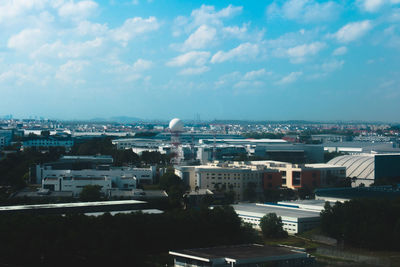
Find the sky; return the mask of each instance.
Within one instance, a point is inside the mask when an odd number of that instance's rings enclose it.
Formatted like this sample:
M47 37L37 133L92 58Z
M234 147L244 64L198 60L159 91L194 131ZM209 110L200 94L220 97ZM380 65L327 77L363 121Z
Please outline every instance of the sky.
M10 114L17 118L42 117L52 119L84 119L126 116L147 119L167 119L178 117L183 119L290 120L352 120L400 122L400 0L352 0L325 1L309 0L269 1L238 1L114 0L0 0L0 116Z

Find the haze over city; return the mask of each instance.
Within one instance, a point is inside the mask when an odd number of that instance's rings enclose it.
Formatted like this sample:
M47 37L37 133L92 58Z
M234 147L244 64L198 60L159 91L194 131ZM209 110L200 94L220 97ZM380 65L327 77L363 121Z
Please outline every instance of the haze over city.
M128 116L146 119L194 118L197 114L204 119L286 120L291 119L314 120L335 120L398 121L400 94L399 56L400 38L400 0L318 1L311 0L295 1L143 1L49 1L45 0L25 1L7 1L0 2L0 90L2 98L0 115L12 114L20 119L35 116L53 119L84 119Z

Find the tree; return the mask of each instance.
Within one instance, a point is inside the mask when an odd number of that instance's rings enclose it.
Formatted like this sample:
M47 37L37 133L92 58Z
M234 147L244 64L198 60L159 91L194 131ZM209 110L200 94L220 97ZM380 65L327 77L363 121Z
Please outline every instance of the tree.
M245 189L244 188L243 196L244 194L244 199L250 201L250 202L254 202L255 201L257 196L256 189L257 185L253 182L248 182L248 183Z
M102 199L103 195L103 194L101 191L101 186L97 185L88 185L84 186L80 194L80 199L83 201L97 201Z
M278 238L287 237L287 232L283 230L283 224L280 216L279 218L275 213L269 213L262 217L260 221L260 227L262 231L264 237Z

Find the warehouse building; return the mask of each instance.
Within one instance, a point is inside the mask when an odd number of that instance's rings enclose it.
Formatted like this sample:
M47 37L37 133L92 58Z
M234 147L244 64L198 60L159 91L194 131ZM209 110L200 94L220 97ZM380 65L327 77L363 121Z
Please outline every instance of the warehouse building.
M211 266L228 267L237 266L279 266L283 267L296 266L300 267L305 266L312 266L316 259L300 249L284 247L282 246L270 246L254 244L247 244L245 245L227 246L204 248L187 249L168 252L174 257L174 266L192 266L190 267Z

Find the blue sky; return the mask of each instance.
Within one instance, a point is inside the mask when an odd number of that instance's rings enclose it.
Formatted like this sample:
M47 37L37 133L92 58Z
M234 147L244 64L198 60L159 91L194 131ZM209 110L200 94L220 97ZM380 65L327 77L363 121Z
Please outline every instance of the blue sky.
M309 120L333 120L400 121L400 0L318 1L314 0L264 1L218 1L106 0L102 1L86 0L1 0L0 5L0 115L12 114L16 117L38 116L63 119L88 119L96 117L128 116L146 119L168 119L174 117L193 119L198 113L202 119L239 119L272 120L300 119Z

